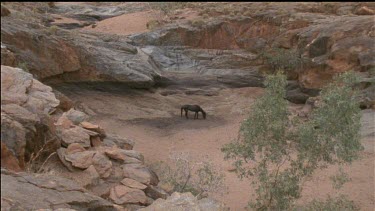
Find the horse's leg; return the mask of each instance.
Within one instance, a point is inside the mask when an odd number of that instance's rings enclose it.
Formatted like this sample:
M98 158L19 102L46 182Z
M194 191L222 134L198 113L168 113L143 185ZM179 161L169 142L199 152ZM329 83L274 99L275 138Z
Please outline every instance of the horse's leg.
M182 118L183 109L182 107L181 110L181 116Z
M188 110L186 108L185 113L186 119L188 119Z

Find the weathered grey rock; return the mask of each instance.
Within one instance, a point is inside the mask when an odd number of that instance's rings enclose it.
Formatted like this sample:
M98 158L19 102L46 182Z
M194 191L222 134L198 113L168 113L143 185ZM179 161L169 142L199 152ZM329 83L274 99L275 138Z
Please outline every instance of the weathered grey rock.
M124 164L126 165L122 165L124 176L124 177L133 179L144 184L149 185L157 185L159 181L158 176L151 170L145 166L141 164Z
M120 182L124 185L128 187L138 189L143 190L147 188L147 186L135 180L129 178L125 178Z
M31 175L24 173L20 174L4 173L2 171L1 178L1 201L7 202L6 205L2 203L2 209L7 210L11 209L22 210L49 209L65 208L79 210L87 210L91 209L96 210L115 211L113 204L97 196L85 192L78 184L73 181L53 175Z
M98 147L102 145L102 142L100 137L98 136L92 136L94 137L90 137L90 142L92 147Z
M100 176L93 165L90 165L87 169L81 172L77 172L75 176L76 181L83 187L85 188L89 188L99 184Z
M66 152L66 148L60 148L56 151L59 158L59 159L62 163L69 171L74 172L75 170L70 161L69 163L65 158Z
M112 168L112 163L106 156L101 153L97 152L92 159L92 163L99 174L101 178L106 178L110 176Z
M84 121L89 117L86 114L80 111L78 111L72 108L73 109L71 109L67 112L62 115L64 115L75 124L78 125L82 122Z
M58 131L59 133L58 134L62 141L62 144L67 147L70 144L74 143L78 143L82 145L82 146L86 148L90 147L90 137L85 131L83 128L76 126L75 127L67 129L59 129Z
M102 128L97 125L95 125L89 122L84 121L80 123L80 126L88 130L94 131L95 132L101 135L99 136L103 138L106 137L106 134L103 128Z
M66 154L65 157L66 160L72 163L73 166L79 168L83 169L87 169L90 165L93 165L93 158L96 153L95 151L86 151L82 152L78 152L71 154Z
M135 143L133 140L125 138L123 138L113 134L109 134L111 135L107 135L103 140L103 145L106 146L112 147L113 146L118 146L120 149L131 150L133 149Z
M160 198L154 201L154 203L147 207L139 210L140 211L176 211L174 210L204 211L208 210L211 211L228 211L229 209L222 203L216 201L212 199L203 199L199 200L195 197L189 192L183 193L175 192L165 200Z
M84 147L81 144L77 143L72 143L71 145L70 143L66 150L66 153L67 155L72 154L79 152L83 152L86 151Z

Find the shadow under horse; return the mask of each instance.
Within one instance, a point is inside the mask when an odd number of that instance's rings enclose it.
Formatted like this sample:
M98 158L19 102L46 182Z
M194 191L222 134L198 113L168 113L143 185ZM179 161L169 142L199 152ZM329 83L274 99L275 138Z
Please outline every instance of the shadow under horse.
M206 112L198 105L183 105L181 108L181 118L182 116L183 111L185 111L185 115L188 120L188 111L191 111L195 112L194 119L199 119L199 112L201 112L203 116L204 119L206 119Z

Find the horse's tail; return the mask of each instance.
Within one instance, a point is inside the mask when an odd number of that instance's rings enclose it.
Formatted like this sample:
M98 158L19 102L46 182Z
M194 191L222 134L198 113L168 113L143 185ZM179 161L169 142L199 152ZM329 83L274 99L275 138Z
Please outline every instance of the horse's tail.
M181 116L182 118L183 108L183 107L181 107Z

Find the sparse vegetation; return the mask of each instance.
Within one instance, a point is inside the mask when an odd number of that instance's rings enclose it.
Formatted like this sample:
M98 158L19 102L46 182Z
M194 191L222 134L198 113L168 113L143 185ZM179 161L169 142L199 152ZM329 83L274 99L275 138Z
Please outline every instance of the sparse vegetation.
M305 211L317 211L315 210L324 211L356 211L360 210L358 206L352 201L347 199L344 195L342 195L336 198L327 197L329 198L326 201L314 200L306 205L302 207L302 206L294 210Z
M237 173L241 177L252 177L256 179L252 184L256 186L257 198L249 203L249 207L258 210L290 210L293 206L293 202L301 196L302 184L305 179L311 176L317 168L326 168L328 164L349 163L358 158L358 152L363 149L359 141L360 113L358 102L354 100L357 94L352 87L358 79L353 72L347 72L336 77L334 81L322 90L321 95L323 105L314 110L308 122L289 128L294 122L288 120L287 104L285 98L286 76L279 72L275 75L269 75L265 81L266 89L265 95L255 102L251 115L242 123L238 140L224 146L222 150L225 154L225 159L234 159ZM255 162L256 167L249 167L245 164L251 161ZM328 203L321 206L328 206L333 203ZM341 183L346 181L340 179Z
M307 59L303 58L301 54L298 50L294 49L293 49L272 48L271 50L267 51L264 52L260 54L260 57L263 58L267 65L269 65L273 71L280 69L287 71L293 71L303 67L303 65L307 63Z
M17 67L25 71L25 72L29 72L28 66L26 62L18 62Z
M213 164L206 159L204 159L199 162L193 160L192 156L188 153L174 153L170 155L170 165L164 162L157 162L152 164L151 167L158 175L162 183L171 187L172 187L171 192L190 192L196 196L205 196L211 193L218 192L225 193L226 188L224 184L224 174L219 171Z
M56 35L58 28L57 26L53 25L54 26L50 26L48 29L49 34L54 35Z
M190 23L192 26L197 27L202 27L204 24L205 23L203 19L193 19L195 20L191 20Z
M153 30L160 26L162 24L157 20L152 20L148 22L147 23L146 25L147 29L152 30Z

